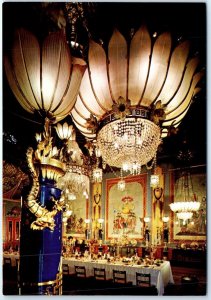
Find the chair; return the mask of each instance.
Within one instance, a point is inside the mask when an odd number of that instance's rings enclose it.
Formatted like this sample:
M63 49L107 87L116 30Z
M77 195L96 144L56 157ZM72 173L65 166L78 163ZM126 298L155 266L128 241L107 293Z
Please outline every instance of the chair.
M65 275L69 275L70 273L69 272L69 268L68 264L62 264L62 274Z
M68 289L71 282L73 276L70 273L69 269L69 265L67 264L62 264L62 273L63 287L65 290Z
M76 277L85 278L86 278L86 270L85 266L75 266L75 273Z
M94 279L99 280L104 280L105 282L106 278L106 274L105 269L101 268L94 268Z
M6 265L9 266L7 265L12 266L11 258L4 257L3 260L4 265Z
M140 295L158 295L158 291L156 286L155 285L151 285L151 274L147 274L141 273L136 272L136 281L137 293Z
M113 283L116 284L127 284L126 275L126 271L113 270Z
M12 262L11 258L4 257L3 260L3 273L5 278L12 278L10 277L14 278L14 274L13 270L14 268L12 266Z
M136 285L139 286L146 287L150 287L151 285L151 274L137 273L136 271Z

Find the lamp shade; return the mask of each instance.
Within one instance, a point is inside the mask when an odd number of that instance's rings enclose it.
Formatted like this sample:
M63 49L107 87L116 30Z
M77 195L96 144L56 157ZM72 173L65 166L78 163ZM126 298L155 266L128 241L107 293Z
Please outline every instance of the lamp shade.
M63 33L61 32L52 33L47 36L42 45L40 45L36 37L31 33L23 29L16 30L14 42L9 55L5 57L4 62L6 75L10 86L15 96L23 108L30 113L37 111L44 117L46 117L54 123L66 117L70 112L75 103L82 77L86 67L86 63L81 59L75 58L71 56L68 46Z

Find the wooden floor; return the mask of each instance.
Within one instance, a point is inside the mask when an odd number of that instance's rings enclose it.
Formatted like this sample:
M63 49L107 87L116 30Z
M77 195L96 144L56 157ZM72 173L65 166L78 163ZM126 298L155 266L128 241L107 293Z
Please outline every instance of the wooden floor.
M195 268L176 266L172 266L172 272L174 280L174 284L170 284L165 288L165 292L164 296L167 295L199 295L203 296L206 295L207 287L207 276L205 268ZM72 285L67 285L63 287L63 295L138 295L139 291L134 288L122 288L114 289L112 288L98 289L98 286L92 288L86 289L88 288L79 284L80 289L75 289L74 282L72 282ZM3 276L3 295L18 295L18 290L15 275L11 276ZM196 276L198 280L197 284L192 285L182 284L181 280L182 276Z

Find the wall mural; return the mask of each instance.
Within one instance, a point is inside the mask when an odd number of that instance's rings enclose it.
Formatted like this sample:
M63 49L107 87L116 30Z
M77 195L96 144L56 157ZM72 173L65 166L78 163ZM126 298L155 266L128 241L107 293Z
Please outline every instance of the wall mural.
M173 229L173 238L175 241L180 240L194 240L198 241L202 240L206 240L206 184L206 174L194 174L196 175L191 175L193 187L193 191L196 196L196 200L201 202L199 211L193 213L193 217L184 224L182 220L177 220L175 213L173 219L174 228ZM174 187L175 199L174 201L180 201L180 195L176 189L178 183L179 177L175 183Z
M107 220L106 227L106 239L119 238L123 236L127 236L127 238L139 239L143 239L143 217L145 216L146 204L146 175L142 175L138 176L135 176L125 179L126 183L126 187L124 191L118 191L117 184L120 178L114 179L106 179L106 219Z
M74 237L83 237L84 239L85 233L85 224L84 220L87 218L88 214L88 200L82 195L78 195L76 200L69 201L70 209L73 211L71 216L67 219L66 232L66 234L70 235Z

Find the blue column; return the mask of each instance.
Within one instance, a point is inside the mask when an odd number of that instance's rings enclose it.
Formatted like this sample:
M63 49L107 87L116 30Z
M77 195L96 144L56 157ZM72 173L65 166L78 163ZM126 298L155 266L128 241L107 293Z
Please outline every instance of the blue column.
M53 287L55 286L59 270L62 246L62 213L58 211L54 218L55 222L54 230L51 230L47 227L41 230L35 230L31 229L30 225L36 218L30 211L26 205L23 205L22 211L21 226L20 251L20 273L21 295L42 295L48 293L53 293ZM52 195L56 201L61 195L61 190L55 187L55 182L46 178L40 180L40 190L38 199L39 203L46 207L48 210L52 210L54 203L52 200Z

